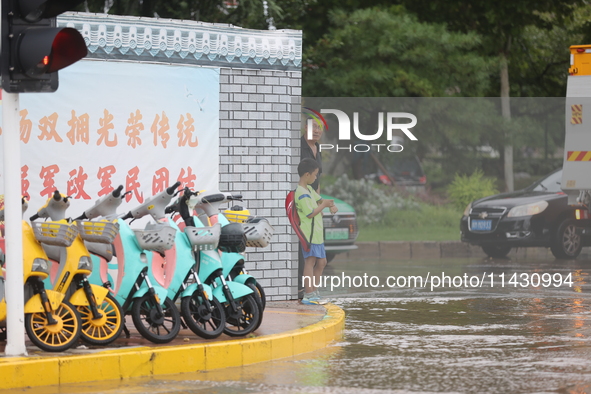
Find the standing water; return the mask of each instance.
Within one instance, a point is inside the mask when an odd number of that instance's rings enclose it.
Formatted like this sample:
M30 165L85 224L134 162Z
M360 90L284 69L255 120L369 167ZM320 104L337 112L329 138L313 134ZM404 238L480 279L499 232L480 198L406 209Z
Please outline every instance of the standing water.
M329 265L324 273L329 277L375 276L373 285L328 288L328 296L346 312L346 329L342 341L320 351L277 361L200 373L164 376L155 378L22 390L28 393L238 393L375 393L388 392L505 393L542 392L581 393L591 391L591 299L589 281L590 261L580 260L571 262L544 260L437 259L422 261L389 261L339 262ZM427 278L431 278L420 286L382 286L389 276ZM433 286L447 276L450 280L450 286Z

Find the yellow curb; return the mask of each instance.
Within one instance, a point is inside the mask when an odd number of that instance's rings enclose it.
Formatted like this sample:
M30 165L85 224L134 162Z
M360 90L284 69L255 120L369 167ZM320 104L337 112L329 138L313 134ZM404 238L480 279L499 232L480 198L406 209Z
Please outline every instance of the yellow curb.
M320 321L309 326L279 334L228 341L169 347L141 347L100 351L90 354L76 355L0 358L0 389L5 389L120 379L211 370L226 367L246 365L289 357L317 350L342 337L345 319L345 312L335 305L327 304L325 317Z

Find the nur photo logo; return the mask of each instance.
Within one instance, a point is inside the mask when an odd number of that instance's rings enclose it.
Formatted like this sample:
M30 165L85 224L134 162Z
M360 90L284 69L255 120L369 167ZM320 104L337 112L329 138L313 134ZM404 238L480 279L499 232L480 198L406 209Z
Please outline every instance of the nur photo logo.
M338 109L321 109L318 111L308 107L303 107L302 113L307 116L306 127L307 138L312 139L315 128L320 128L328 131L328 124L323 114L330 114L335 116L338 123L338 141L351 141L353 133L355 139L363 141L377 141L383 134L385 129L387 140L391 142L390 144L373 143L369 144L365 143L344 145L338 144L319 144L320 151L326 150L330 150L354 152L368 152L374 148L380 153L381 148L393 153L402 152L404 148L401 144L392 142L401 140L400 135L395 135L394 131L400 131L412 141L417 141L416 136L409 130L418 124L416 116L410 113L402 112L378 112L377 117L377 131L371 134L361 132L359 125L359 112L353 112L353 121L352 123L348 114L343 111ZM405 120L411 121L402 123L400 122Z

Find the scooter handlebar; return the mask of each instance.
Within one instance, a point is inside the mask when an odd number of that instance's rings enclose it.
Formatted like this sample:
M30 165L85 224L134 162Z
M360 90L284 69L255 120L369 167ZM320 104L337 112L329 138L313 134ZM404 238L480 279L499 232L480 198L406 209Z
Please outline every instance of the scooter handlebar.
M219 207L224 203L230 201L242 201L242 195L222 192L218 192L210 194L202 195L190 199L190 208L199 208L203 210L209 216L219 213Z
M123 185L119 185L112 193L112 196L116 198L121 197L121 193L123 189Z
M133 218L138 219L149 214L153 219L158 220L165 218L166 212L166 208L174 196L176 189L180 186L181 182L176 182L175 184L159 193L146 199L143 204L131 210L126 216L131 214Z
M88 219L88 218L84 212L83 214L73 219L75 221L84 220Z
M172 195L173 195L178 187L182 184L180 183L182 182L178 181L177 182L168 188L166 190L167 194Z
M117 188L107 195L104 196L97 200L93 206L85 211L85 212L74 220L93 219L97 217L112 217L116 216L116 211L120 204L122 203L124 194L122 195L123 185L119 185Z
M38 212L30 218L31 221L35 220L39 218L49 218L54 221L61 220L66 218L65 212L70 205L69 196L64 196L56 189L53 194L53 196L49 198L44 206L38 210Z

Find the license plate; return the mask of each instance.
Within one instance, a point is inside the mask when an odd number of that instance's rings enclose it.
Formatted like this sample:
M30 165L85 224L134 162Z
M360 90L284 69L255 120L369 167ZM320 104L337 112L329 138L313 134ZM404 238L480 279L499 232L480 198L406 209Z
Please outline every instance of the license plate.
M348 239L349 237L349 229L347 228L326 228L325 231L325 240L339 240Z
M492 228L492 220L472 220L471 223L471 230L474 231L490 231Z

